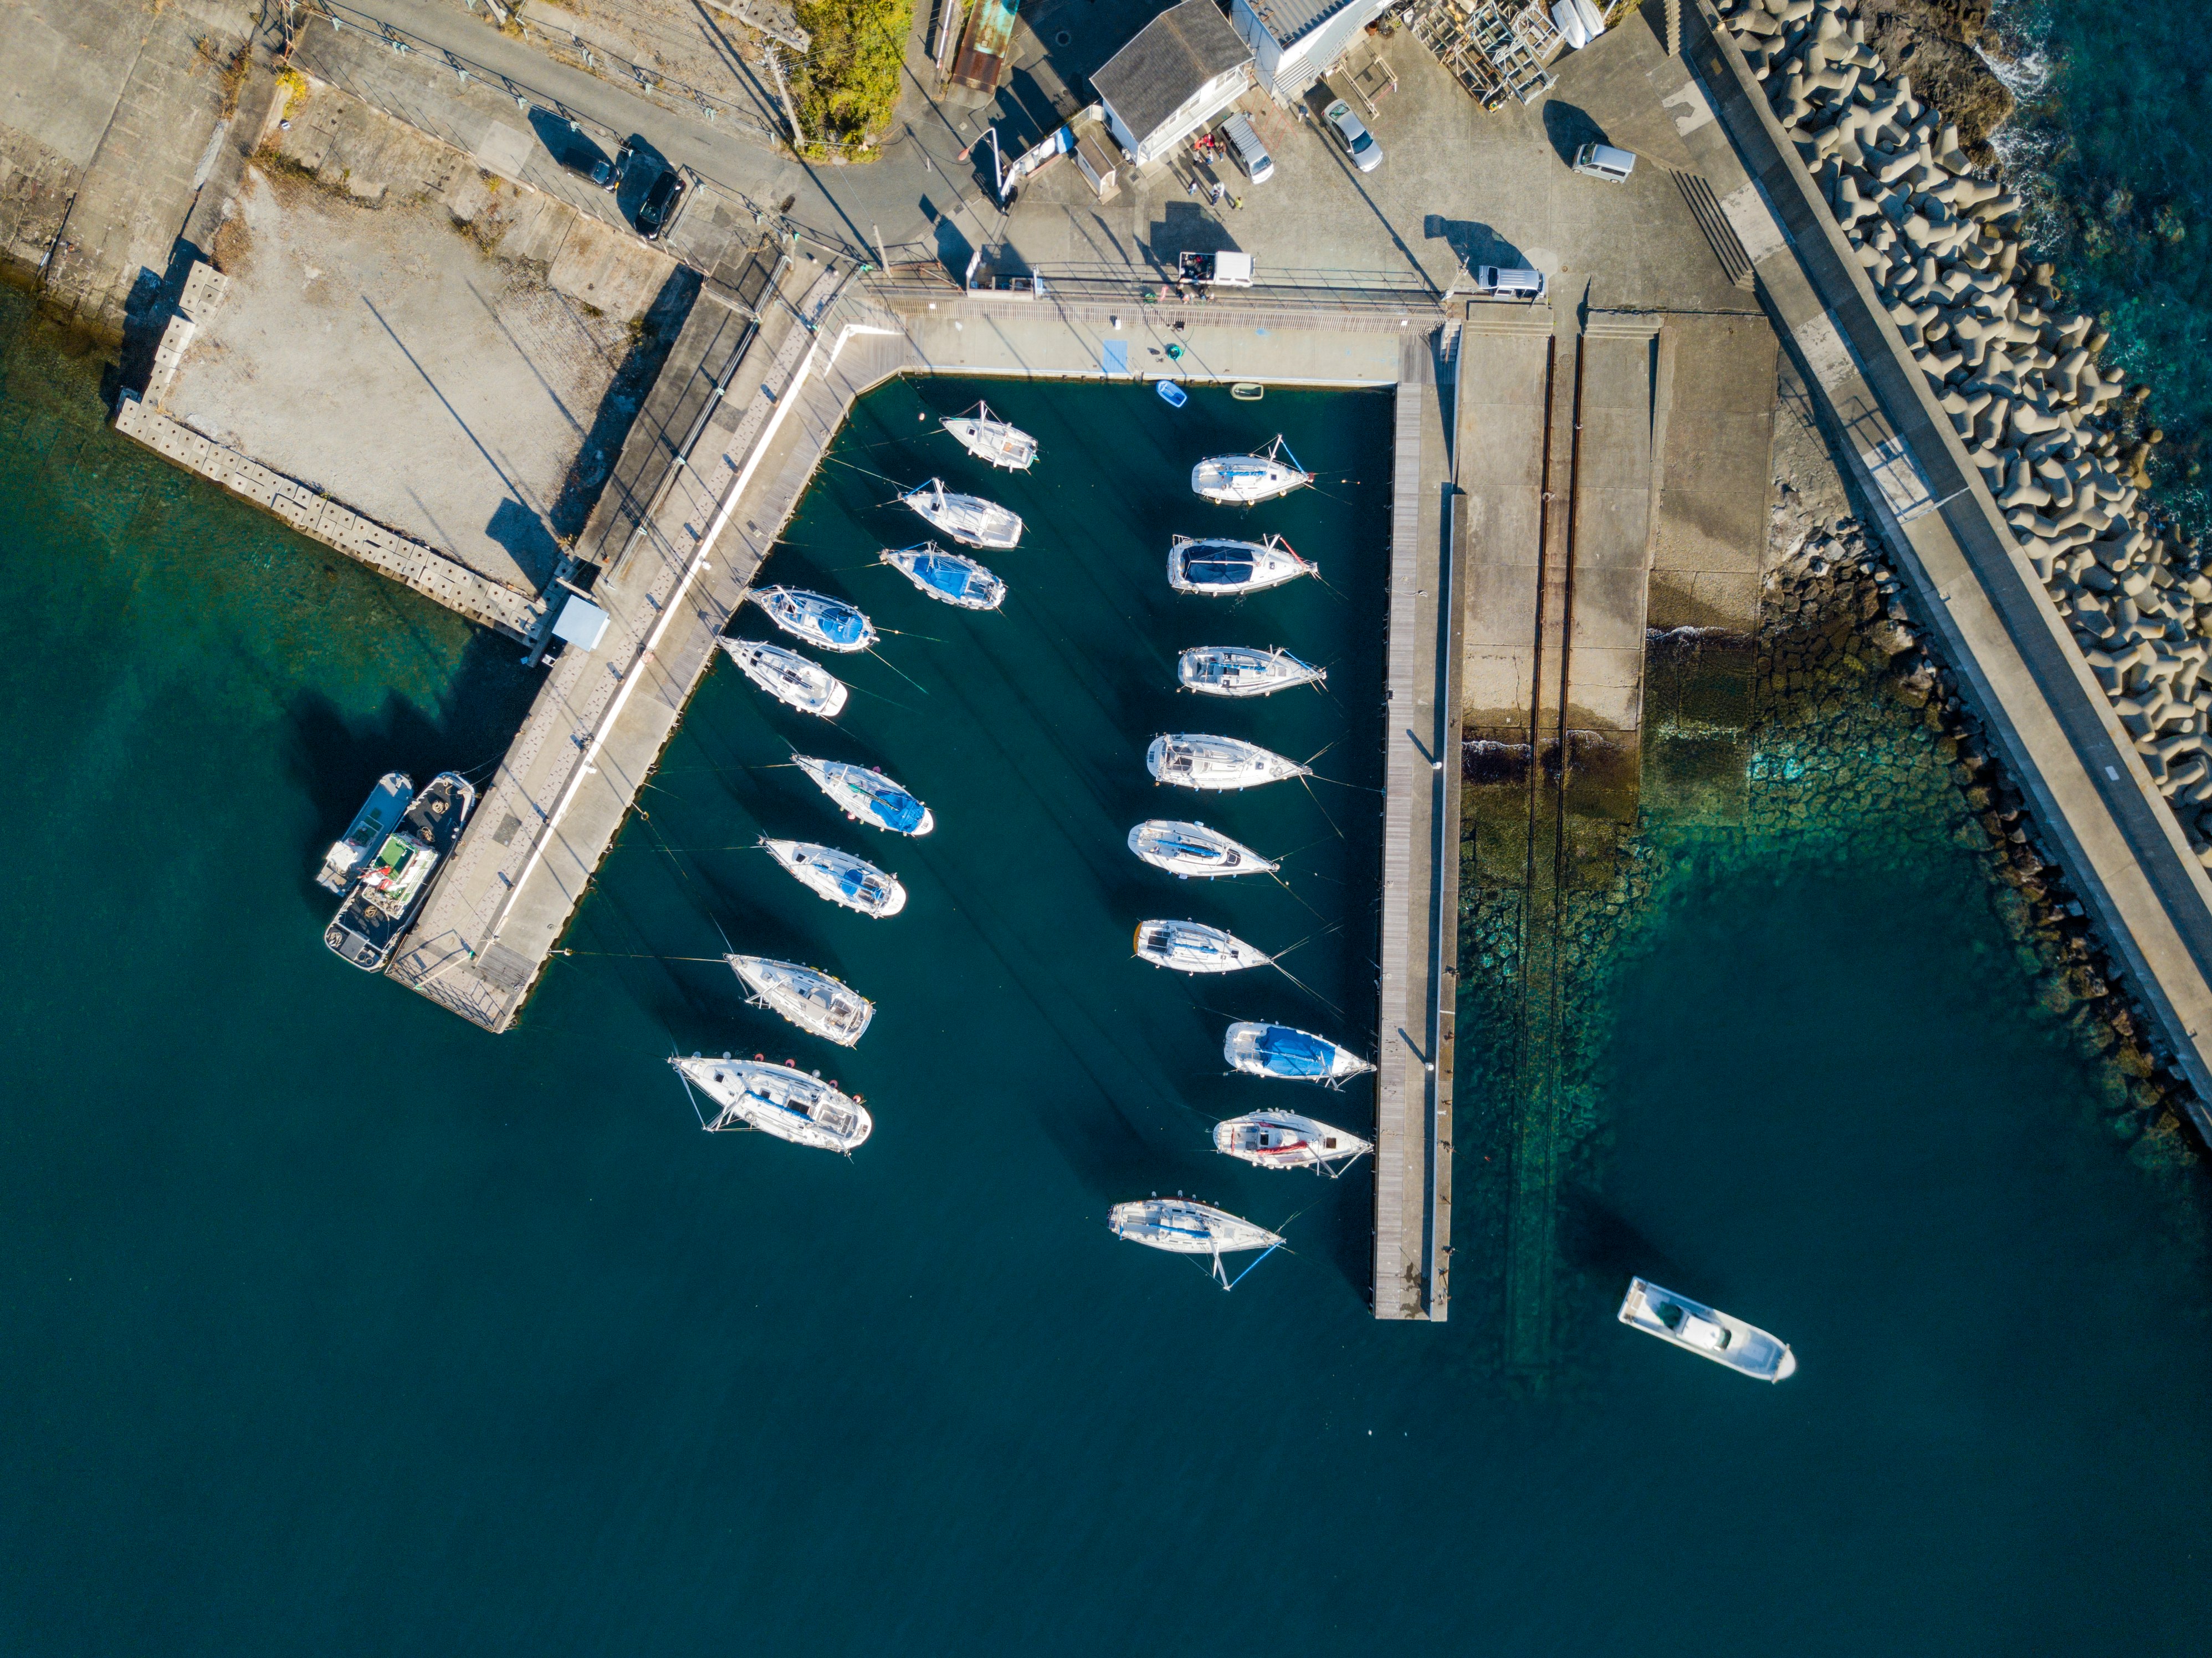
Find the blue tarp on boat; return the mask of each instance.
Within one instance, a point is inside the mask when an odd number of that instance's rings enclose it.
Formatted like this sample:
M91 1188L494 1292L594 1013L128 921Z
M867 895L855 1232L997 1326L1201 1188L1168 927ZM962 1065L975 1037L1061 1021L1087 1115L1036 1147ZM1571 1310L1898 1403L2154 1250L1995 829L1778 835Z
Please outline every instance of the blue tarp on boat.
M915 572L929 587L955 598L967 597L973 577L967 562L942 555L923 556L916 561Z
M901 833L912 833L921 823L926 810L918 800L895 786L881 781L869 786L874 814L884 826Z
M842 606L825 606L814 612L815 624L825 639L838 644L855 643L865 636L866 619L860 610Z
M1251 579L1255 564L1249 551L1204 544L1186 549L1183 565L1185 580L1194 585L1213 586L1237 586Z
M1316 1037L1287 1028L1269 1026L1262 1029L1256 1044L1257 1057L1273 1075L1294 1078L1325 1078L1330 1074L1334 1046Z

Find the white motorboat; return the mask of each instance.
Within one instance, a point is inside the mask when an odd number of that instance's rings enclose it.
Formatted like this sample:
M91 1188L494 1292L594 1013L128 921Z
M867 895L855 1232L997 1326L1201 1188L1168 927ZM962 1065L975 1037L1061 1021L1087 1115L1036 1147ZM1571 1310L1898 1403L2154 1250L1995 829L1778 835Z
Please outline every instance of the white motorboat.
M475 786L456 773L443 772L413 798L394 830L385 837L325 930L325 944L349 963L366 971L381 971L427 898L436 878L448 863L477 799Z
M1266 590L1309 574L1318 574L1318 566L1300 557L1280 536L1270 536L1262 542L1223 539L1202 539L1177 536L1171 540L1167 565L1168 582L1178 592L1214 596L1234 596Z
M1149 820L1133 828L1127 839L1130 850L1143 861L1182 878L1210 878L1272 873L1280 866L1235 840L1201 823L1176 820Z
M863 766L793 754L793 762L812 780L823 792L852 819L900 834L916 836L930 834L934 827L933 815L919 800L881 773Z
M883 919L898 914L907 904L908 893L897 878L854 855L822 844L764 838L758 843L774 856L779 865L823 899L872 918Z
M873 1122L860 1097L845 1094L835 1084L789 1066L779 1066L762 1060L703 1059L697 1055L670 1060L682 1078L718 1106L718 1114L709 1121L702 1112L702 1125L711 1132L751 1127L800 1145L849 1154L869 1138Z
M826 669L799 654L763 641L722 637L716 642L752 683L783 703L799 711L829 719L842 712L848 699L848 687Z
M995 466L1018 471L1027 471L1037 459L1038 445L1035 437L994 415L986 404L979 403L975 410L967 416L942 419L939 424L971 454Z
M1185 733L1161 735L1149 745L1146 756L1147 769L1157 782L1203 791L1232 791L1310 774L1311 768L1251 744L1220 736Z
M1009 509L979 497L945 491L942 481L934 478L901 496L904 503L935 528L965 545L990 550L1011 550L1018 544L1024 528L1023 519Z
M902 550L884 550L879 556L880 562L901 572L927 597L961 608L977 610L998 610L1007 592L1004 581L976 561L939 548L933 542Z
M794 636L829 650L848 653L866 650L877 642L878 636L868 617L857 608L827 596L802 590L776 586L753 590L748 595L778 627Z
M1276 691L1308 684L1324 685L1328 670L1307 663L1285 651L1231 647L1200 647L1182 652L1178 662L1178 679L1182 687L1201 694L1232 697L1263 696Z
M1154 1198L1115 1205L1109 1213L1109 1228L1118 1238L1173 1254L1212 1256L1213 1274L1227 1288L1232 1287L1220 1260L1223 1254L1256 1250L1270 1253L1285 1242L1279 1235L1213 1206L1190 1199Z
M1148 920L1139 923L1133 938L1136 956L1157 966L1193 974L1227 973L1273 964L1273 957L1224 931L1188 920Z
M1376 1066L1352 1051L1316 1035L1280 1025L1242 1021L1229 1026L1224 1042L1224 1058L1235 1070L1256 1076L1315 1082L1334 1088L1348 1078L1374 1071Z
M1197 463L1192 472L1192 489L1202 498L1221 504L1249 505L1273 499L1313 482L1314 476L1302 469L1279 434L1266 447L1251 454L1212 457Z
M386 774L374 788L343 836L328 849L316 884L332 892L343 895L352 884L371 847L379 845L392 831L413 800L414 788L410 776L397 771Z
M873 1004L834 977L801 964L732 953L723 957L752 994L750 999L772 1010L801 1029L841 1046L852 1047L862 1037L872 1017Z
M1212 1140L1218 1151L1260 1168L1283 1169L1310 1168L1334 1172L1334 1163L1369 1153L1372 1145L1343 1130L1296 1114L1282 1112L1256 1112L1223 1121L1216 1126Z
M1797 1364L1790 1348L1769 1333L1637 1277L1632 1280L1618 1314L1621 1322L1753 1377L1773 1383L1793 1375Z

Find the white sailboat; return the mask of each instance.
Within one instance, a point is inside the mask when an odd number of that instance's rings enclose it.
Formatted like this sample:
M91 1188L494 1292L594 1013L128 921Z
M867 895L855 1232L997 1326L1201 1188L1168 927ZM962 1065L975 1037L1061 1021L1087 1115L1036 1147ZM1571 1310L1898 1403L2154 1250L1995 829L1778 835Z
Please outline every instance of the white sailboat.
M378 782L343 837L328 848L316 884L334 893L343 894L353 881L370 848L380 845L408 809L416 793L410 775L397 771L386 774Z
M1214 538L1172 537L1166 569L1170 587L1179 592L1213 596L1237 596L1272 588L1308 574L1318 574L1319 567L1298 556L1281 537L1271 535L1261 542Z
M874 1011L872 1002L830 975L793 963L732 953L724 957L757 1003L774 1011L804 1030L846 1048L855 1045L867 1029Z
M1039 450L1036 438L993 414L987 404L980 403L970 415L942 419L939 424L971 454L997 467L1024 472L1035 463Z
M898 914L907 904L908 892L896 877L853 854L822 844L764 838L758 844L771 853L780 866L823 899L871 918L883 919Z
M1325 685L1328 670L1305 662L1285 651L1231 647L1201 647L1182 651L1178 660L1178 679L1182 687L1201 694L1232 697L1261 696L1305 684Z
M826 669L799 654L763 641L725 637L719 638L718 644L751 683L780 701L799 711L825 718L836 717L848 701L848 687Z
M1253 945L1221 929L1188 920L1148 920L1139 923L1133 938L1136 956L1157 966L1192 974L1218 974L1271 965L1274 958Z
M932 812L896 782L871 768L854 764L793 754L793 762L849 818L900 834L915 836L930 834L935 825Z
M1621 1322L1756 1379L1774 1382L1793 1375L1797 1364L1790 1348L1769 1333L1637 1277L1633 1278L1618 1314Z
M1161 735L1147 747L1146 768L1158 783L1205 791L1240 790L1293 777L1310 775L1310 768L1243 740L1210 735L1186 733Z
M941 480L933 478L901 496L902 501L933 526L965 545L992 550L1011 550L1018 544L1024 528L1023 519L1009 509L980 497L946 492Z
M718 1114L711 1121L702 1113L702 1126L712 1132L752 1127L796 1145L849 1154L869 1138L873 1121L860 1099L793 1066L775 1065L761 1060L704 1059L697 1055L669 1060L686 1083L716 1104Z
M1314 476L1300 467L1280 434L1267 446L1252 454L1212 457L1200 461L1192 471L1192 489L1202 498L1221 504L1249 505L1273 499L1313 482Z
M994 610L1003 603L1006 591L1004 581L975 560L939 549L933 542L901 550L883 550L878 561L901 572L924 594L940 602L971 610Z
M1279 1235L1212 1206L1185 1199L1152 1199L1115 1205L1109 1214L1109 1228L1119 1238L1174 1254L1212 1256L1213 1274L1226 1289L1233 1287L1221 1263L1222 1254L1258 1250L1269 1254L1285 1242Z
M1274 872L1280 865L1220 832L1197 823L1176 820L1148 820L1133 828L1127 839L1130 850L1143 861L1185 878L1229 877Z
M868 617L856 607L824 595L798 589L775 586L752 590L748 595L779 628L796 637L830 650L848 653L866 650L877 642L878 636Z
M1216 1126L1212 1139L1217 1151L1256 1167L1276 1169L1310 1168L1335 1173L1334 1164L1370 1152L1371 1144L1345 1131L1299 1114L1285 1112L1257 1112L1224 1121Z
M1334 1088L1348 1078L1375 1071L1376 1066L1341 1045L1292 1028L1256 1022L1240 1022L1229 1025L1224 1042L1224 1057L1234 1070L1255 1076L1315 1082Z

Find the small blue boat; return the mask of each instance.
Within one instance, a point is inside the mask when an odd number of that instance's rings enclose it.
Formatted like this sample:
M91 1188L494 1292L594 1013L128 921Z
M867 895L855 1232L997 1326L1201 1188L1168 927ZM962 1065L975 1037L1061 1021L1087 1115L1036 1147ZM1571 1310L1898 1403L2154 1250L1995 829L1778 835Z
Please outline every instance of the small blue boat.
M1156 382L1156 389L1160 398L1174 408L1182 408L1188 401L1188 394L1181 386L1171 380L1163 380Z
M864 652L877 642L878 636L868 617L854 606L818 593L779 586L752 590L748 595L781 630L826 649L843 653Z
M922 592L934 599L963 609L987 610L998 609L1006 597L1006 586L1000 578L972 558L944 550L931 542L904 550L884 550L879 561L903 573Z

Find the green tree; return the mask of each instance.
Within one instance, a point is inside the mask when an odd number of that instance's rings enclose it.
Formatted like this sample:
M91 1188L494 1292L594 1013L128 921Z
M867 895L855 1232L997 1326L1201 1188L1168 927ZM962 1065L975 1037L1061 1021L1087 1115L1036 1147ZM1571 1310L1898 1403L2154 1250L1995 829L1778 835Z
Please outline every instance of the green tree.
M794 15L812 41L811 50L791 78L793 94L807 140L851 148L867 145L872 134L888 120L896 103L905 45L912 27L912 0L799 0Z

